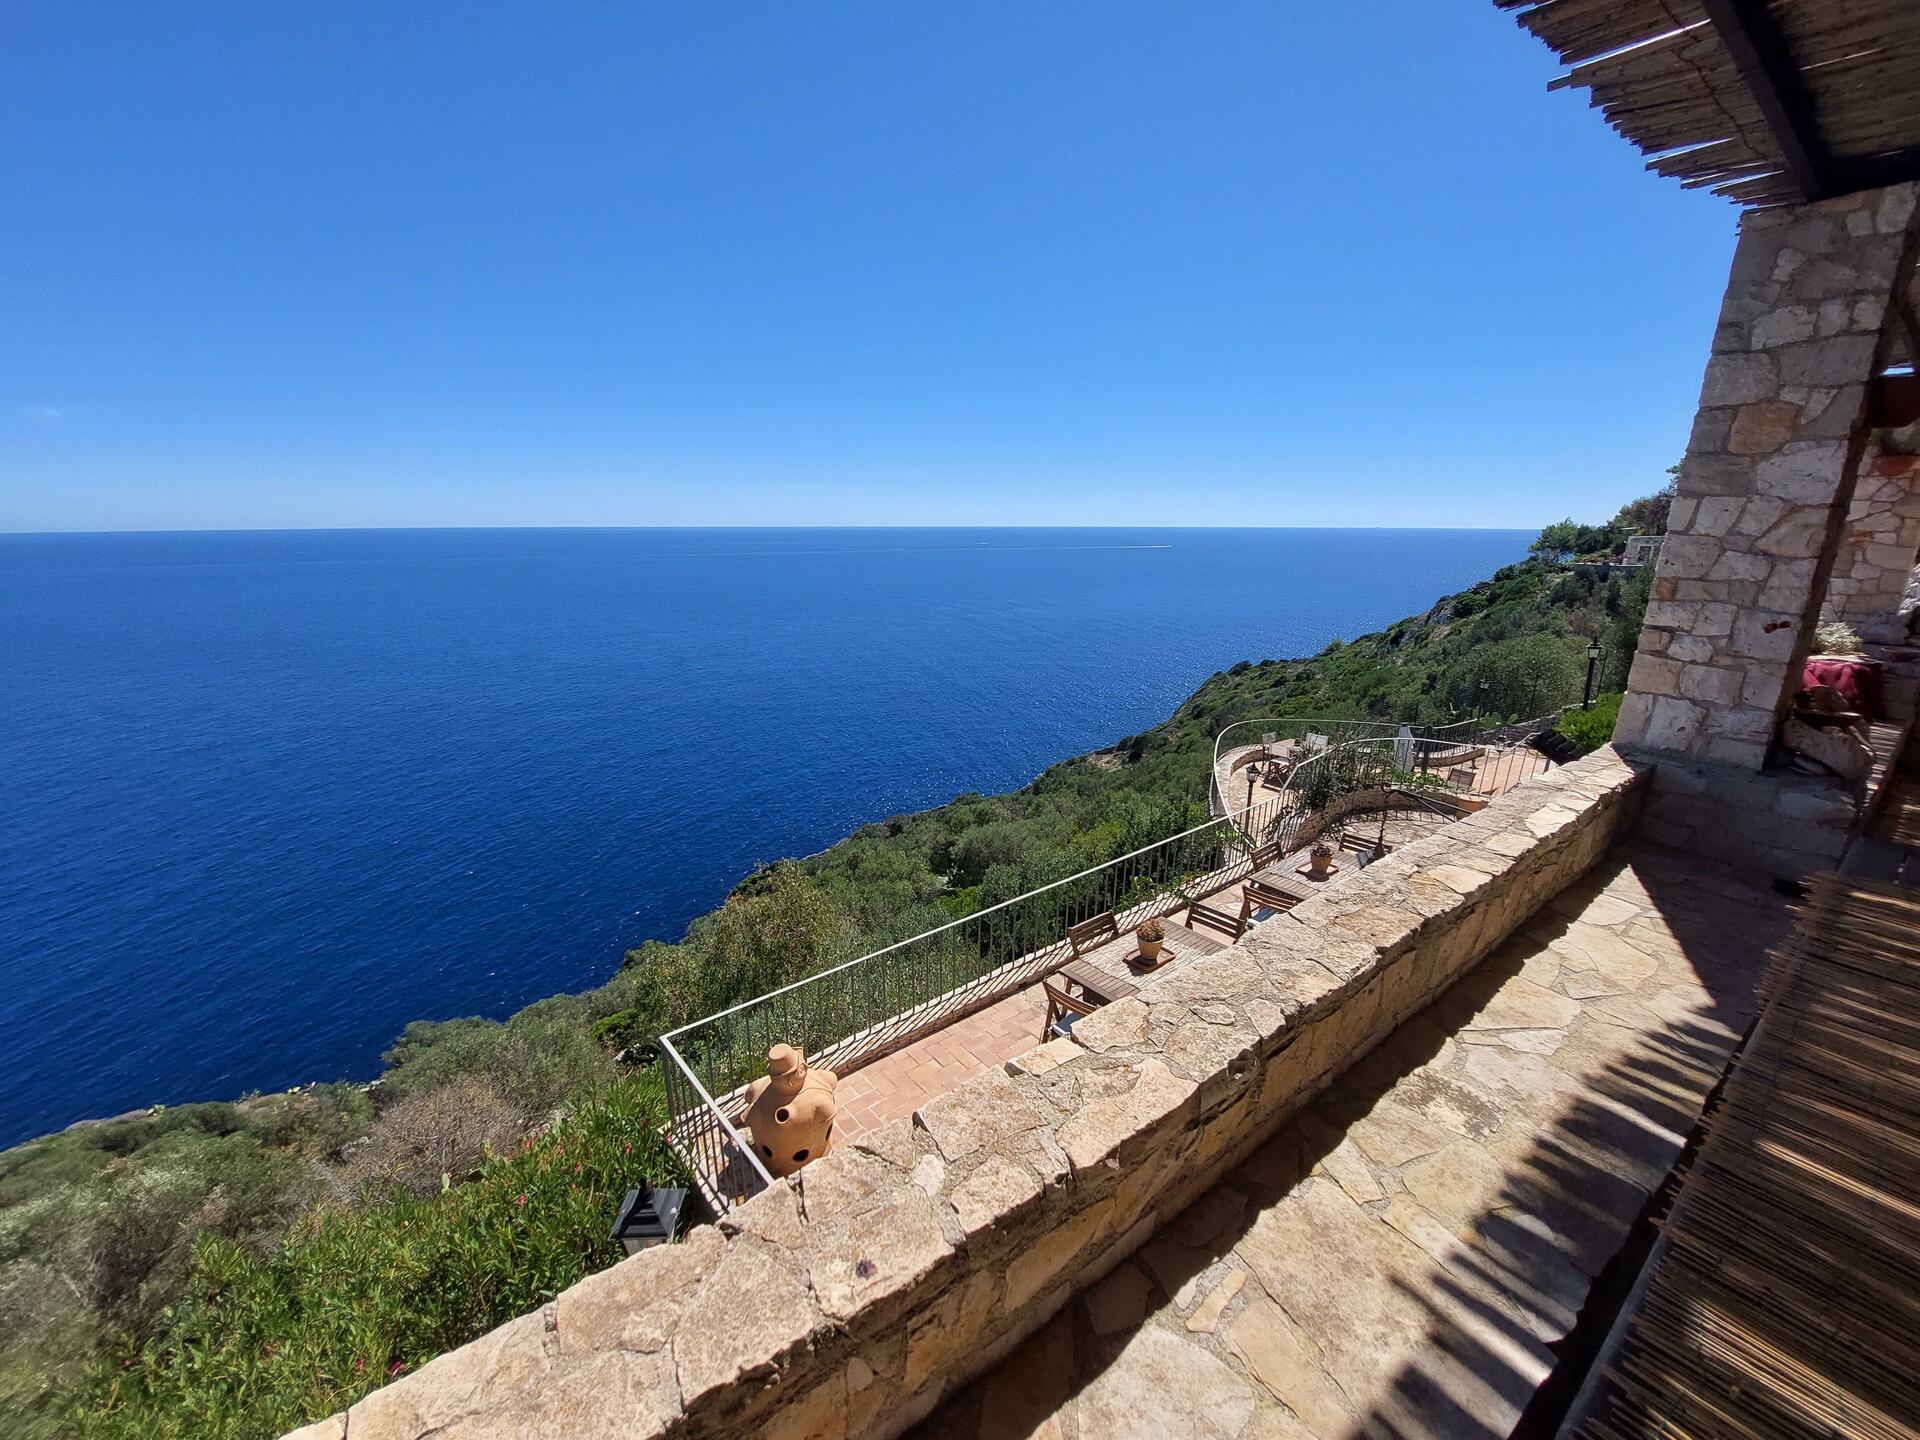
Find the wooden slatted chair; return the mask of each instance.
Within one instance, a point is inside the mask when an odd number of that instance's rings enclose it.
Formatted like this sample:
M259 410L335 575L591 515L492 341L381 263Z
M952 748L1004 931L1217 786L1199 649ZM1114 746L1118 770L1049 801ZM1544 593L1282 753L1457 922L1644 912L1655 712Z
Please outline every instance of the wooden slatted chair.
M1235 940L1239 939L1246 927L1244 913L1236 914L1220 906L1210 904L1202 900L1190 899L1188 903L1187 925L1191 926L1202 924L1226 934Z
M1382 842L1373 836L1348 832L1343 826L1336 833L1332 842L1337 850L1343 851L1353 856L1359 868L1363 868L1390 853L1395 847L1390 843Z
M1251 878L1243 887L1239 926L1242 933L1253 923L1258 923L1254 917L1257 910L1280 913L1290 909L1299 902L1297 898Z
M1275 865L1282 859L1285 853L1283 845L1277 841L1270 841L1254 847L1249 856L1251 873L1257 875Z
M1069 926L1067 932L1068 947L1077 958L1087 951L1118 938L1119 934L1116 917L1112 911L1104 912L1076 925Z
M1046 1015L1043 1024L1042 1042L1065 1037L1070 1033L1073 1023L1082 1016L1093 1013L1097 1007L1092 1001L1072 995L1048 981L1043 980L1042 985L1047 1001Z

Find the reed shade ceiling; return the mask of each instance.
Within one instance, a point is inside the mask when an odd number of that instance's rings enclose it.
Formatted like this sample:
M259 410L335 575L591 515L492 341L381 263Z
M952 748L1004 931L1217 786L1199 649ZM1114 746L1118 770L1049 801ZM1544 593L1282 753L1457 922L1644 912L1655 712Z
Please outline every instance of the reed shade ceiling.
M1794 203L1920 178L1920 0L1493 0L1549 45L1571 69L1550 88L1583 87L1614 128L1650 156L1648 168L1750 205Z
M1584 1438L1856 1436L1874 1440L1913 1440L1920 1422L1920 890L1830 875L1818 876L1802 919L1761 980L1761 1015L1705 1123L1706 1135L1662 1227L1643 1295L1611 1353L1602 1353L1598 1395L1573 1432Z

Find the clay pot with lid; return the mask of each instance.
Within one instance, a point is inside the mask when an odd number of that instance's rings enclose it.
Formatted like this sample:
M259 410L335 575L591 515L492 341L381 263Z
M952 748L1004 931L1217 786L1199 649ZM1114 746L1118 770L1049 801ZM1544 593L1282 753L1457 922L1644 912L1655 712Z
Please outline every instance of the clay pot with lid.
M828 1150L837 1109L837 1076L831 1071L808 1067L801 1049L780 1043L768 1051L768 1076L750 1083L745 1121L758 1157L775 1178L787 1177Z

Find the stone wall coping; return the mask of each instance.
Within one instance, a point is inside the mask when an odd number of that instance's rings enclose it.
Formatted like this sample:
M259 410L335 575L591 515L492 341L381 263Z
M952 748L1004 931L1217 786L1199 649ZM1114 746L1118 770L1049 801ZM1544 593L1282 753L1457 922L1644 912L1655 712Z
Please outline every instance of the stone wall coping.
M674 1245L652 1248L581 1281L546 1306L430 1363L298 1435L299 1440L424 1440L428 1436L715 1436L760 1433L778 1440L840 1440L900 1434L961 1382L989 1366L1153 1233L1338 1073L1477 962L1608 848L1633 817L1647 768L1607 748L1527 781L1475 813L1392 853L1330 891L1254 928L1236 945L1144 984L1137 995L1079 1020L1070 1040L1049 1042L831 1153Z

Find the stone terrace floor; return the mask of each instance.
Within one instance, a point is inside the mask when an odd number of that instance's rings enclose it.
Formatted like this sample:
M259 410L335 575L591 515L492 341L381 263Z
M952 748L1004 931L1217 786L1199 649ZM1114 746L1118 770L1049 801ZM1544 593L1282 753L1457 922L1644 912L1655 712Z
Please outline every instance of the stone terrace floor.
M835 1094L839 1109L834 1131L836 1145L844 1145L875 1127L910 1116L926 1102L952 1090L979 1073L998 1066L1041 1043L1047 1002L1037 983L841 1077ZM1395 812L1389 820L1383 838L1395 845L1402 845L1445 826L1439 816ZM1362 839L1375 837L1379 813L1369 812L1351 817L1346 827ZM1236 883L1206 898L1230 912L1239 910L1242 884ZM1215 937L1224 942L1231 937L1223 932Z
M1593 1282L1669 1170L1753 1011L1752 984L1788 919L1781 897L1675 852L1630 841L1539 914L1497 953L1369 1055L1248 1160L999 1365L952 1398L915 1433L919 1440L1080 1440L1177 1435L1186 1440L1509 1436L1550 1370Z

